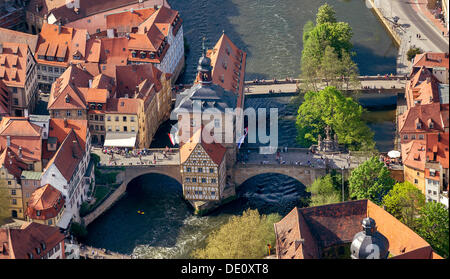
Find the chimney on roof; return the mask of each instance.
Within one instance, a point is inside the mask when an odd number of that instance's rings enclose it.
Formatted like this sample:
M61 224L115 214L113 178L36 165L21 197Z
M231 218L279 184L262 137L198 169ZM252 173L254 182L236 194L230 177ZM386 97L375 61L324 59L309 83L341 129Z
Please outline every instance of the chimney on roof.
M130 13L134 13L134 9L132 7L130 10Z
M130 33L126 33L126 35L125 35L128 40L130 39Z
M58 34L62 33L61 32L61 21L58 21Z
M89 81L89 88L93 88L92 87L93 80L91 78Z
M68 125L67 118L64 118L64 128L67 128Z
M78 158L76 152L75 148L76 146L77 141L75 140L73 140L72 143L73 143L72 148L72 154L73 158Z
M440 142L441 138L441 136L440 131L437 136L437 141Z
M24 117L27 118L29 117L28 109L24 109Z
M0 54L4 53L3 52L3 46L1 42L0 43Z
M7 136L7 147L10 147L11 143L11 139L10 136Z
M18 152L18 156L21 160L22 158L22 148L23 147L19 146Z

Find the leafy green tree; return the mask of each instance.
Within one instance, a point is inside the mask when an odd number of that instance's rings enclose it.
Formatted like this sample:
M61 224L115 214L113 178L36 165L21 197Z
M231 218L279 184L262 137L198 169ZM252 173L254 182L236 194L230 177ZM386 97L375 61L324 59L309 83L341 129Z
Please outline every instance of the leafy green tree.
M309 20L308 20L304 26L303 28L303 32L302 39L304 44L308 39L309 37L309 33L314 29L315 25L313 21Z
M73 222L70 227L70 231L72 235L79 239L83 239L87 236L88 232L85 226L82 224L75 222Z
M383 203L386 207L386 210L391 214L409 227L413 228L420 209L425 205L425 197L421 191L411 183L406 181L407 182L399 183L395 184L392 190L389 191L387 195L383 199Z
M393 187L395 180L391 178L390 173L386 166L375 156L373 156L353 170L349 179L349 189L351 198L360 199L368 199L380 206L384 197Z
M354 84L358 80L354 78L358 72L356 63L350 63L352 54L351 50L353 46L351 42L353 32L348 23L336 21L335 12L331 6L325 4L319 8L316 20L317 24L315 25L310 21L303 27L303 46L301 62L301 73L300 78L304 81L299 85L303 91L307 91L312 90L317 91L320 87L322 78L326 78L325 85L334 85L342 89L344 84L348 87L351 80Z
M407 59L410 61L415 58L416 55L421 54L424 52L419 48L410 48L407 52Z
M316 179L311 186L309 190L311 193L311 201L310 206L318 206L328 204L342 202L342 196L340 187L342 186L340 181L342 175L334 173L332 174L327 174L326 176Z
M337 134L339 143L344 144L349 148L353 150L358 150L362 145L376 147L373 138L373 133L361 119L363 108L356 102L352 98L346 97L338 90L334 87L327 87L319 92L314 92L310 91L305 94L303 103L299 106L296 124L298 131L297 141L303 146L308 147L312 144L317 142L318 135L325 136L325 127L330 126L333 132Z
M331 5L325 4L319 7L318 12L316 16L316 22L318 25L321 24L328 22L329 23L336 23L336 15L335 11Z
M336 82L338 78L341 71L341 66L340 61L338 56L334 50L331 46L326 46L324 55L321 62L319 72L321 77L324 79L326 86L334 86L336 87L340 85Z
M349 52L345 51L342 51L341 55L340 64L340 74L343 79L343 83L342 86L347 90L350 88L357 88L360 86L360 82L358 78L359 74L359 70L357 64L352 60L351 56L352 56Z
M432 202L428 202L420 211L420 217L416 221L416 227L415 231L430 244L435 251L441 256L448 259L449 253L449 213L443 204L439 203Z
M271 244L272 247L275 247L275 237L273 224L281 220L281 218L278 214L260 215L258 211L249 209L244 212L242 216L232 216L229 221L217 230L210 234L206 240L207 244L205 248L193 251L193 257L201 259L260 259L268 255L268 249L267 244Z

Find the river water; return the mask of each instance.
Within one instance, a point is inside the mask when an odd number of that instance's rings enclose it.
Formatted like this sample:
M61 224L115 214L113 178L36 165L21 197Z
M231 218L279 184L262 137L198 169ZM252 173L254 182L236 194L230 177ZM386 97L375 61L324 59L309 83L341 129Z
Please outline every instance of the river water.
M155 174L149 174L135 179L129 184L126 195L109 210L88 226L89 234L85 244L127 254L132 254L140 258L189 258L192 251L205 245L205 240L210 232L225 222L233 215L240 214L247 208L257 209L262 213L278 213L285 216L294 206L302 206L300 198L308 195L305 186L292 178L277 174L265 174L249 179L237 189L238 198L229 204L204 217L194 216L192 208L182 198L181 184L166 176ZM179 10L184 21L184 30L190 49L186 62L187 66L185 73L181 78L182 83L191 83L195 75L196 62L201 53L201 37L206 36L207 47L211 48L222 34L222 29L241 48L248 53L246 79L298 77L302 45L301 40L301 29L308 19L313 20L318 7L326 1L305 0L173 0L169 1L173 8ZM338 19L348 21L354 30L354 49L361 74L367 75L389 73L395 72L395 57L397 51L383 28L362 0L328 0L327 2L335 7ZM378 97L360 98L360 103L369 110L363 115L369 126L375 133L375 140L380 151L389 151L393 146L395 110L395 97ZM295 123L296 105L289 105L289 98L252 99L247 98L246 107L279 107L279 146L296 146L295 137L296 132ZM168 121L160 127L151 147L164 147L170 144L167 134L171 126ZM138 210L144 211L145 215L137 214Z
M326 2L335 8L338 20L348 22L352 28L354 33L353 39L355 58L362 75L372 75L390 73L395 73L397 50L391 39L378 20L367 7L364 0L215 0L173 0L169 2L174 9L180 11L183 21L184 32L190 50L186 61L187 65L185 75L179 80L184 83L191 83L195 77L197 62L201 54L201 46L202 38L206 36L206 47L212 48L224 31L238 47L247 52L246 80L252 80L256 78L264 79L292 77L296 78L300 72L300 61L302 46L302 30L305 23L309 20L314 20L318 7Z

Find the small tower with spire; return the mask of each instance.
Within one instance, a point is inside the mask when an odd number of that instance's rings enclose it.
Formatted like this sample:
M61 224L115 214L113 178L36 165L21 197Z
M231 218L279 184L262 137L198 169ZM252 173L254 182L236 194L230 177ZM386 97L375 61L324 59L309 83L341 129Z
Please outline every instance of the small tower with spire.
M205 39L205 37L203 37L202 48L202 55L199 60L197 70L198 71L197 75L197 79L201 84L202 86L206 86L211 84L212 82L212 72L211 59L206 56Z

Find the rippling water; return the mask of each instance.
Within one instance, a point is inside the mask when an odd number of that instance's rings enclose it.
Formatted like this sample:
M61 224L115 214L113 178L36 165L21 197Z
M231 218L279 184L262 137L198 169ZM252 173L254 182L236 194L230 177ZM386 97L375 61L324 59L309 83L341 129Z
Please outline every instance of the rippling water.
M300 198L307 195L304 185L292 178L276 174L267 174L256 176L243 184L237 189L238 199L213 212L208 216L202 217L194 216L191 208L182 198L181 184L166 176L155 174L149 174L138 178L130 183L126 195L109 210L88 226L89 235L85 244L127 254L132 254L140 258L190 258L191 253L194 249L205 246L205 239L212 230L225 223L233 215L240 214L247 208L257 209L264 214L273 213L286 214L295 206L302 206ZM145 211L144 215L137 214L138 210Z
M89 234L86 244L128 254L133 254L141 258L189 258L192 251L197 248L204 247L206 238L211 231L223 224L233 215L240 214L247 208L258 209L265 214L277 212L285 216L295 205L302 206L300 198L306 196L305 186L292 178L277 174L266 174L255 177L247 181L237 189L238 199L205 217L194 216L192 209L182 198L181 184L170 178L162 175L150 174L138 178L130 183L126 195L88 227ZM182 83L191 83L194 79L197 60L201 53L201 37L206 36L209 49L213 46L224 30L237 45L248 53L246 79L296 77L299 73L300 58L302 46L301 39L301 31L307 20L314 19L317 8L326 1L304 0L171 0L170 5L181 12L184 23L184 32L190 47L185 75L180 78ZM371 11L366 8L363 0L328 0L327 2L336 8L338 19L349 22L354 32L354 48L361 73L365 75L394 72L396 50L390 39ZM279 128L279 146L295 146L295 118L297 106L288 106L289 98L254 99L247 98L246 107L276 107L280 109ZM394 134L393 113L390 108L381 111L369 112L364 116L371 129L375 131L375 139L380 150L389 150L393 144L389 138ZM170 144L167 135L171 125L167 121L159 130L151 147L163 147ZM144 215L137 214L138 209L144 211Z
M180 11L183 21L184 33L190 47L190 52L186 60L187 66L185 75L181 78L181 82L188 83L193 81L196 71L196 63L201 54L201 43L202 37L206 37L207 47L212 48L224 30L236 45L246 51L248 55L246 73L246 80L258 78L266 79L271 78L298 77L302 45L302 30L305 23L309 20L314 20L318 7L326 2L334 6L339 20L348 22L354 31L353 41L356 54L355 59L359 66L361 74L366 75L389 73L395 73L395 60L397 51L389 36L373 14L366 6L364 0L244 0L171 0L170 3L174 9Z

